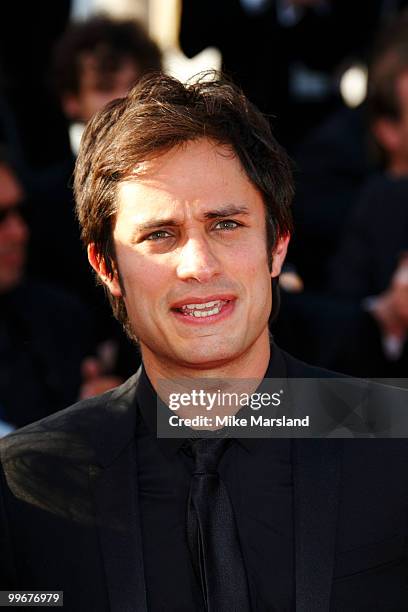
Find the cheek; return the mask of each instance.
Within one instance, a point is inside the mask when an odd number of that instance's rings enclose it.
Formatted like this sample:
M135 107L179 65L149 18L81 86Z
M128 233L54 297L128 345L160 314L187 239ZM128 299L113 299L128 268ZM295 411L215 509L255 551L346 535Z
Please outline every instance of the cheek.
M271 276L266 249L264 246L256 252L256 257L251 260L247 269L247 273L253 292L252 297L255 298L258 303L259 307L263 308L265 305L269 305L271 298Z
M233 261L237 270L240 275L244 273L251 278L254 283L258 280L260 276L264 274L270 277L270 272L268 262L268 255L263 241L261 241L258 247L255 250L253 244L248 244L246 248L240 248L239 257L235 257Z
M122 283L125 290L125 303L127 307L139 312L147 311L154 313L161 301L165 300L168 290L171 285L169 270L158 262L147 261L143 256L131 256L118 258L119 267Z
M272 297L271 284L271 279L266 250L263 244L259 250L249 249L240 252L240 257L235 260L234 267L233 276L239 280L247 297L249 309L254 319L258 319L260 321L264 319L264 312L268 316L271 309L271 301Z

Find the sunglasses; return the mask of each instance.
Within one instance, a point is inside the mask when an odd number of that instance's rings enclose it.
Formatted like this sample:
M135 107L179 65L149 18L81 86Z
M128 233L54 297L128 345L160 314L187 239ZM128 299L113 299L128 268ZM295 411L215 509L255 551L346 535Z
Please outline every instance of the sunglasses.
M17 216L24 221L28 221L28 207L26 203L18 203L20 204L4 207L0 207L0 225L6 221L13 216Z

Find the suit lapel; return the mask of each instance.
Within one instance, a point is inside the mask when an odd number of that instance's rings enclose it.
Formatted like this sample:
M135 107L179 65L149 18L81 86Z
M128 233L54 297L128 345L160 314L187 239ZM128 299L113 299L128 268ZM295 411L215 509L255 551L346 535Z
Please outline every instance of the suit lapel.
M327 612L330 606L330 597L333 574L339 491L341 439L300 439L294 441L294 482L295 530L296 612Z
M91 487L93 491L96 508L96 518L106 577L111 612L147 612L140 524L138 520L139 512L137 494L137 476L135 452L135 444L131 443L112 464L105 468L95 467L91 468Z
M138 373L108 395L105 403L101 402L98 408L98 422L89 430L90 444L95 453L95 462L90 468L90 485L94 500L96 521L104 566L111 612L147 612L139 506L138 501L135 433L136 427L136 394L139 382L140 370Z

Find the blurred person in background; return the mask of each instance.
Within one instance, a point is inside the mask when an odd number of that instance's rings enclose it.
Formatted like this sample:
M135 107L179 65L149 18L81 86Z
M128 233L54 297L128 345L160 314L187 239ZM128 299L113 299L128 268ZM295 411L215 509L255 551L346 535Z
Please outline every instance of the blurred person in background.
M346 229L344 239L338 252L332 263L330 288L335 295L361 304L359 317L355 321L354 338L352 351L341 345L332 365L340 365L355 373L377 376L393 376L408 377L408 353L407 349L408 325L408 12L404 12L381 33L375 48L369 74L368 103L370 127L380 155L383 170L367 180Z
M87 395L91 390L90 383L93 378L93 389L97 390L96 381L98 371L91 372L86 358L92 353L93 346L92 325L86 310L75 297L42 283L35 282L25 276L29 231L25 218L29 205L23 188L7 159L5 152L1 150L0 155L0 419L13 427L19 427L43 417L68 405L82 394ZM105 381L105 388L114 386L118 381ZM86 374L86 388L80 390ZM48 257L54 257L53 253L46 248Z
M71 23L57 45L54 60L55 84L64 114L70 123L78 123L83 127L95 113L112 100L125 96L130 88L146 73L161 71L161 52L140 22L133 20L118 21L102 16L96 16L84 22ZM74 154L78 152L79 141L75 141L76 133L71 140Z
M328 2L337 16L333 23L339 37L348 38L351 30L351 41L342 43L349 46L349 51L339 63L333 77L337 89L341 88L344 101L328 114L321 115L316 126L310 123L303 137L298 140L293 150L293 156L297 166L296 179L296 194L293 206L295 231L288 256L302 278L308 290L327 292L329 277L329 262L339 247L344 234L347 220L357 202L360 190L367 177L378 169L377 159L372 155L364 91L366 87L366 69L377 33L408 4L406 0L374 0L369 3L354 3L347 0ZM352 68L354 79L347 89L350 97L344 94L345 72ZM309 43L312 47L319 43L310 39ZM330 44L336 44L336 34ZM321 46L322 54L326 52L326 47Z

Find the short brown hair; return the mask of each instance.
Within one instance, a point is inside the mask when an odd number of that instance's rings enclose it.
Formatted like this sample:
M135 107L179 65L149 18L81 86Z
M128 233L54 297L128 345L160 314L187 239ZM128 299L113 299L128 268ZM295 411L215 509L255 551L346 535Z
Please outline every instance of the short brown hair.
M94 116L85 131L76 165L74 185L78 218L82 228L82 237L85 244L94 243L97 256L104 261L108 275L113 275L115 256L112 233L116 210L116 196L118 183L130 176L137 164L158 156L178 145L202 138L207 138L219 144L230 146L239 159L248 177L261 194L265 204L268 252L271 253L277 239L290 233L292 229L291 205L293 190L291 164L285 152L273 137L268 120L247 100L242 92L230 82L220 77L209 82L208 75L186 85L169 76L155 75L142 79L125 98L115 100ZM108 294L115 315L131 335L123 301Z

